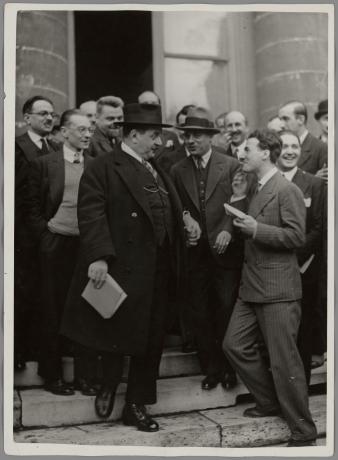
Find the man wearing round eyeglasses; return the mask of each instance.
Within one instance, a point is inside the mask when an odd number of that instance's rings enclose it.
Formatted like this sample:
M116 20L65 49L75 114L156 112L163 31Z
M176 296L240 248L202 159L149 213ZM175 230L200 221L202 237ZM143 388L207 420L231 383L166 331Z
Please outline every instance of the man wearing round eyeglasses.
M66 110L62 115L60 120L61 132L64 138L64 144L58 151L36 159L31 163L30 180L30 191L28 203L29 222L34 235L39 242L40 287L42 306L40 313L41 323L41 353L39 365L39 375L45 379L45 389L53 393L67 396L75 393L62 379L62 342L59 336L60 322L78 256L79 242L79 230L77 216L77 201L79 185L83 172L91 158L87 152L92 132L90 122L85 114L78 110ZM95 389L89 383L89 372L81 368L77 374L76 388L86 395L96 395Z
M42 96L34 96L26 101L23 106L23 116L28 128L27 132L15 138L15 309L15 327L14 350L15 358L14 362L16 370L23 370L26 360L32 360L36 354L36 339L38 328L37 312L39 301L36 293L37 279L38 274L36 265L37 251L36 243L31 233L27 227L27 219L25 201L28 190L28 174L30 162L40 156L57 150L58 144L48 139L53 127L54 108L52 101Z

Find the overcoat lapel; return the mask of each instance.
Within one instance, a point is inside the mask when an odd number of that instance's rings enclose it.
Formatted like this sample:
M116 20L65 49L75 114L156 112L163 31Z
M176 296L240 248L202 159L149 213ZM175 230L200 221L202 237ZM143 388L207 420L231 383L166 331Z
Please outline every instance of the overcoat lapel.
M199 202L198 193L196 184L196 180L194 168L195 166L192 158L189 156L182 166L182 172L181 176L182 180L182 183L191 199L194 204L198 210L200 209Z
M212 152L210 158L210 162L207 181L206 192L206 201L209 199L220 179L224 171L224 165L221 161L217 161L217 160Z
M21 148L23 152L26 157L28 162L31 162L41 154L39 149L29 136L27 132L25 134L17 138L16 141Z
M122 179L132 195L142 208L151 221L152 225L154 225L152 216L150 208L141 185L140 184L137 179L139 175L135 175L135 171L126 157L127 154L121 151L121 149L117 147L114 152L114 155L111 156L111 161L115 162L115 169Z
M310 133L308 133L302 145L300 159L299 157L298 165L301 169L307 162L309 162L312 157L311 142L311 137Z
M279 176L280 173L277 172L263 187L257 194L253 197L249 207L249 215L255 218L259 215L264 208L274 197L276 193Z
M60 150L54 154L50 162L48 162L48 173L50 188L50 194L51 202L55 204L57 208L62 201L65 182L65 170L63 154L63 150Z

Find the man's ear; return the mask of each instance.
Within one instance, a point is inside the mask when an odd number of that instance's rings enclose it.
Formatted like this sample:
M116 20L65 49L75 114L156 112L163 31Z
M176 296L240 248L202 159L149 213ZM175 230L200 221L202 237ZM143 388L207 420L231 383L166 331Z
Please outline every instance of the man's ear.
M67 127L63 126L61 126L60 131L64 138L67 139L68 130Z
M24 120L28 126L29 125L30 125L29 119L30 121L30 115L29 113L25 113L23 116Z
M305 125L305 116L303 115L296 115L296 119L299 120L300 120L301 124L304 125Z

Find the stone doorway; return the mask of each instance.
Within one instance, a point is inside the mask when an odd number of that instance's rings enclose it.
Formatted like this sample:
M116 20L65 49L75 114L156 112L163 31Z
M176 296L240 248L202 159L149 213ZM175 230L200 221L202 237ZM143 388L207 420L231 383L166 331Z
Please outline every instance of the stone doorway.
M135 102L138 96L142 91L153 88L153 70L151 12L131 11L76 11L74 15L76 92L76 106L84 101L92 99L97 100L100 96L115 95L120 97L126 102Z

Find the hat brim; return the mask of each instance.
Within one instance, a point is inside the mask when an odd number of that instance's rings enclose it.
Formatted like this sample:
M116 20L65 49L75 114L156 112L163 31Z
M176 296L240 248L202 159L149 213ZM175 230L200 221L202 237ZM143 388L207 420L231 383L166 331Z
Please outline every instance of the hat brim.
M134 126L147 127L166 128L172 128L173 126L174 125L160 123L144 122L130 122L121 121L113 123L118 126Z
M314 118L317 120L319 120L322 116L327 114L329 112L327 111L323 110L325 111L319 111L314 114Z
M212 128L197 126L192 125L186 126L177 125L176 128L176 129L184 131L196 131L205 132L209 134L215 134L220 133L220 130L216 128Z

